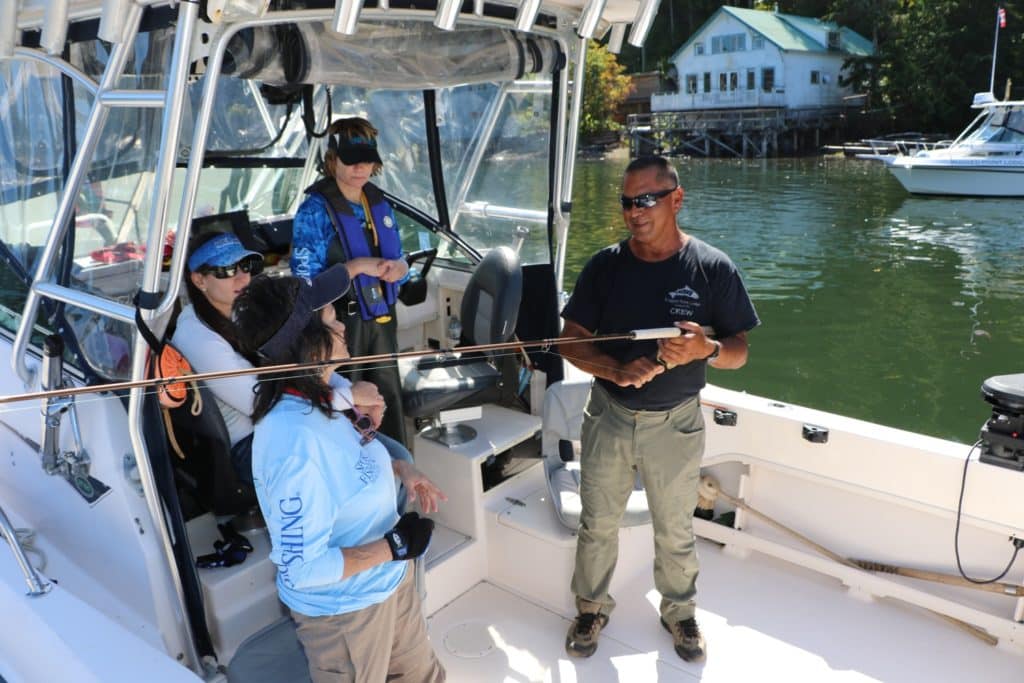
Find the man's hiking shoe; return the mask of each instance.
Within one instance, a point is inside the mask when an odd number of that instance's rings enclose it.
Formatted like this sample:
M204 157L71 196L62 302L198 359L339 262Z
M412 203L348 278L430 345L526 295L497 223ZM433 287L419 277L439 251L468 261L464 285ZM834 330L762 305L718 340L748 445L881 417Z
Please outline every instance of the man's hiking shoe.
M579 613L571 625L567 636L565 645L567 654L572 657L590 657L597 649L599 635L602 629L608 622L608 616L600 613Z
M695 619L691 618L676 622L671 626L662 618L661 623L666 630L672 635L676 654L687 662L702 662L705 658L705 640Z

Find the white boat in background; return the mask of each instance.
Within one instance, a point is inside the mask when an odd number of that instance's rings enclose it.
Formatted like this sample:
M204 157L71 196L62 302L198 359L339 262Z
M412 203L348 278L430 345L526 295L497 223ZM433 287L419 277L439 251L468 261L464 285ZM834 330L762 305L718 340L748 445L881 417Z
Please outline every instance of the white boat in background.
M990 92L976 94L971 108L982 110L966 129L949 145L931 149L902 152L893 156L879 157L907 191L915 194L1002 197L1024 197L1024 101L997 101Z
M5 0L0 9L0 365L0 463L0 683L230 680L235 683L305 683L309 670L276 591L265 529L242 530L255 550L233 567L199 568L195 557L212 552L220 521L170 447L155 392L104 384L145 379L148 350L135 316L162 333L180 300L185 245L194 230L227 229L273 258L287 255L293 213L315 174L316 136L337 115L366 115L381 128L382 186L392 194L407 252L420 252L426 285L419 299L398 305L400 347L428 352L455 327L476 331L461 305L475 272L497 246L516 246L524 284L515 331L524 342L557 335L588 39L609 30L612 43L643 44L659 0L525 0L521 2L258 0ZM439 375L434 410L469 389L457 412L476 432L465 444L446 441L424 428L412 440L416 463L448 493L426 561L424 608L432 641L453 683L661 681L1018 681L1024 671L1024 562L1014 561L1024 538L1023 383L1019 377L990 387L995 411L981 449L711 386L702 394L708 439L702 474L717 479L695 524L702 560L698 616L708 637L709 657L702 667L681 661L660 624L652 575L652 532L639 489L620 535L619 563L611 589L620 602L592 659L569 659L563 643L574 609L569 589L574 554L578 439L589 381L549 352L480 358L495 386L479 394L461 383L451 357L405 388L416 398ZM222 454L227 446L213 439L190 463ZM1002 577L979 590L960 576L976 577ZM24 396L53 389L46 399Z

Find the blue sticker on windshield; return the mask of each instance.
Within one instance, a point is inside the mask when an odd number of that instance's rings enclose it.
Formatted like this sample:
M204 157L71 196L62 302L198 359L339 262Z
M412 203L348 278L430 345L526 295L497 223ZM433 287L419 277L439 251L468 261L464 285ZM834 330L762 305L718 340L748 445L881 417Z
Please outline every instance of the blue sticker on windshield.
M426 250L431 248L430 239L429 233L423 231L418 233L419 247L420 250Z

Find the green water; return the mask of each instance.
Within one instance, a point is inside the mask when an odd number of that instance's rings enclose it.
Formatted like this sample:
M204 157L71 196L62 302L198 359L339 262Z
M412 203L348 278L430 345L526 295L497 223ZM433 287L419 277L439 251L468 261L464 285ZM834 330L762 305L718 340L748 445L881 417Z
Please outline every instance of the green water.
M880 164L833 158L764 161L677 160L686 196L679 220L683 229L726 251L740 267L763 324L749 335L751 349L749 362L741 371L709 371L710 383L891 426L970 443L989 412L978 391L984 378L1024 370L1024 201L910 197ZM625 161L583 161L577 166L566 276L569 288L590 253L626 235L617 201Z

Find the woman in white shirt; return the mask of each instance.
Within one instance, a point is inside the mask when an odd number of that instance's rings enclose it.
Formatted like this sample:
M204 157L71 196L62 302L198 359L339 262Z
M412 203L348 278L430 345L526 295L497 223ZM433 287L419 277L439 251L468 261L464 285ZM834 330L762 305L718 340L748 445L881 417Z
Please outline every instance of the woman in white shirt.
M259 359L242 351L231 318L231 307L237 297L263 269L263 255L246 249L235 235L230 233L206 233L194 237L188 248L186 288L190 302L179 315L171 342L186 358L197 373L253 368ZM231 444L232 465L243 481L251 481L251 446L253 427L251 418L257 380L255 374L207 381L225 423ZM371 382L352 382L334 373L330 381L339 410L354 407L369 417L376 430L385 409L383 397ZM379 258L352 259L344 265L349 278L361 273L377 271ZM404 446L386 437L381 440L393 459L411 462L411 456Z

